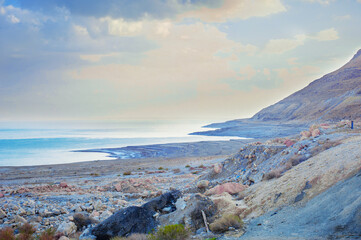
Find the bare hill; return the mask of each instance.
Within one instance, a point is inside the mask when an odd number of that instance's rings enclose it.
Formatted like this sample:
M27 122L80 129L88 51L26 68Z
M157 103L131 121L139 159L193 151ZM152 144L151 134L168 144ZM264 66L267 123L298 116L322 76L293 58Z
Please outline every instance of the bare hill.
M277 103L262 110L253 116L251 120L264 121L320 121L336 121L344 119L361 120L361 48L348 63L339 69L322 77L312 82L306 87L298 91Z

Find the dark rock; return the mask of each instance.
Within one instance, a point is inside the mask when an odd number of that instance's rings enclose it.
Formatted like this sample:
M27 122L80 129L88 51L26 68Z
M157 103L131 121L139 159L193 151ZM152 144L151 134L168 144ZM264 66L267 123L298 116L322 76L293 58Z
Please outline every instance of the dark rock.
M157 212L161 212L165 208L175 210L176 208L174 204L181 195L179 191L176 190L171 192L166 193L152 200L140 207L134 206L129 207L121 210L115 213L107 219L102 222L91 230L91 234L95 236L99 240L107 240L113 237L119 236L121 237L128 236L134 233L149 233L153 229L157 227L158 223L154 216Z
M77 227L78 230L82 230L85 227L87 227L92 224L97 223L99 222L90 217L82 214L81 213L77 213L73 216L74 220L73 221Z
M312 188L312 185L308 182L310 181L307 181L304 188L302 189L305 190Z
M304 197L306 195L305 192L302 191L299 195L297 195L294 201L294 203L301 201Z
M159 219L162 225L179 224L184 224L188 228L195 232L198 229L205 227L203 218L202 211L204 211L208 222L212 222L216 213L217 213L217 208L215 204L207 197L203 195L199 194L194 194L187 202L187 204L176 211L166 215L160 216Z

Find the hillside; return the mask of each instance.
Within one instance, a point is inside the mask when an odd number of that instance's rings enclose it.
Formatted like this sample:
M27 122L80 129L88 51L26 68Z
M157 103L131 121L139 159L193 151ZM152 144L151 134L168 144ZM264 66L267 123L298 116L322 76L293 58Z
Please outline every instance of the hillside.
M312 82L306 87L298 91L277 103L266 108L254 115L251 119L259 121L289 121L293 120L300 121L336 121L344 119L357 120L361 119L361 50L359 50L349 62L341 68L318 79Z

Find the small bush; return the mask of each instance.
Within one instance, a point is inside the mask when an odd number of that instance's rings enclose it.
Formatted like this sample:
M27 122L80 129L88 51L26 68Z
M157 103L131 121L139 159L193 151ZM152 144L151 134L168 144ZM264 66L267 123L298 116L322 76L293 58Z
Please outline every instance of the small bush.
M147 240L149 239L147 235L143 234L140 234L136 233L134 234L133 234L127 237L116 237L110 239L112 240Z
M20 233L17 239L18 240L30 240L34 239L33 235L36 231L35 227L28 223L24 223L19 229L19 233Z
M179 224L174 224L176 225L170 225L164 226L158 229L158 230L155 234L151 234L149 238L151 240L184 240L189 239L190 233L183 225Z
M53 228L49 228L45 230L40 234L40 235L38 239L41 240L56 240L55 235L56 230Z
M15 240L14 232L12 228L8 227L7 228L1 229L0 232L0 240Z
M124 176L128 176L132 174L131 171L127 171L123 173Z
M159 167L158 170L164 170L164 168L163 167Z
M188 168L192 167L191 166L187 164L185 167Z
M218 219L214 222L210 224L210 230L215 233L223 233L229 230L230 227L232 227L236 229L242 228L243 226L243 222L238 215L231 214L227 214L227 215L222 216L222 218Z
M274 178L279 178L281 175L281 171L278 169L274 169L276 170L273 170L263 175L263 180L270 180Z
M89 175L96 177L101 176L97 173L92 173Z
M197 167L199 168L204 168L206 167L202 164Z

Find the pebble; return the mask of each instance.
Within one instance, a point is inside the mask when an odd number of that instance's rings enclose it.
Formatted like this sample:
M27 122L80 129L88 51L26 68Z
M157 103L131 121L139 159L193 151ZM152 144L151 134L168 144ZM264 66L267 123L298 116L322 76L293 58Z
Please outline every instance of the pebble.
M0 211L0 219L2 219L6 217L7 217L7 215L1 208Z

